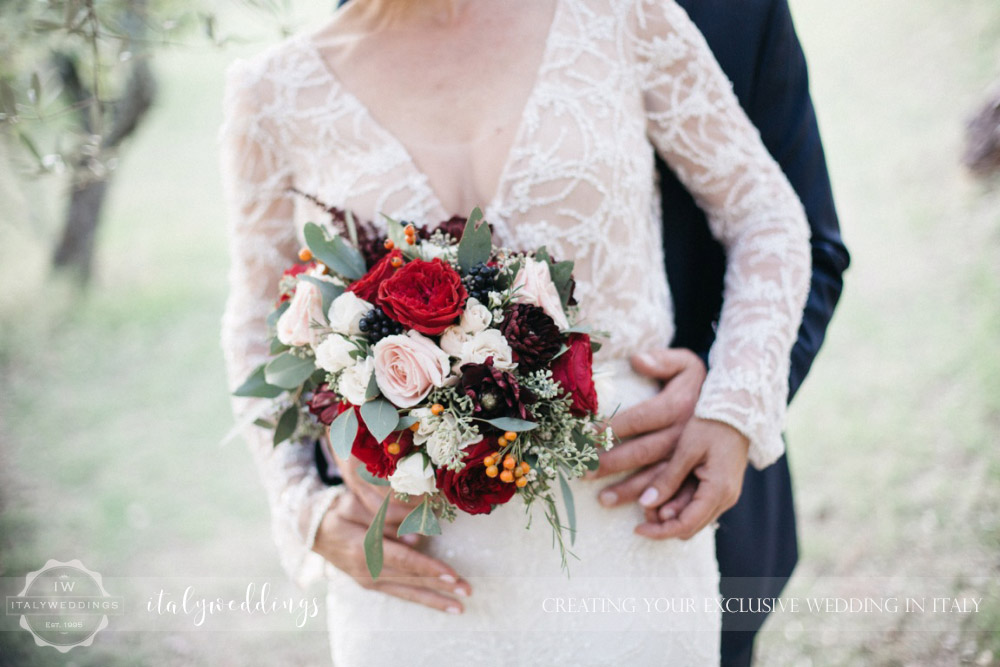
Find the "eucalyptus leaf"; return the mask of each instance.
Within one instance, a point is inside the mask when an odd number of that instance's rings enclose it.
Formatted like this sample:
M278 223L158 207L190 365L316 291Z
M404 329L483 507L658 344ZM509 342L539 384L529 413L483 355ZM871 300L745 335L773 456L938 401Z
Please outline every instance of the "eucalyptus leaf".
M269 348L269 352L272 356L280 354L290 349L290 346L283 344L276 336L271 339Z
M570 540L572 546L575 542L576 528L575 504L572 492L561 470L559 470L558 475L559 481L567 516L567 520L570 533Z
M589 325L582 324L578 324L574 326L569 328L562 331L563 334L570 334L574 333L585 334L590 335L594 328Z
M432 508L429 497L425 497L425 499L404 518L397 531L397 536L416 533L429 536L442 534L440 524Z
M366 267L363 257L358 250L352 247L339 236L328 237L325 231L319 226L314 223L307 223L304 228L304 236L307 244L315 259L323 263L336 273L350 280L357 280L364 276Z
M519 432L530 431L538 428L538 424L533 422L528 421L515 418L505 417L483 420L486 422L503 431L508 431Z
M346 460L351 454L353 443L357 434L358 428L358 422L355 410L349 409L339 415L331 424L329 430L329 438L331 447L336 455L340 458Z
M259 427L267 429L274 429L276 425L274 422L263 418L259 418L254 420L253 424Z
M419 421L418 418L412 415L407 415L405 416L401 416L397 425L396 430L401 431L409 428Z
M365 398L368 399L373 399L379 396L380 390L377 383L377 379L374 371L371 375L366 391Z
M233 396L244 397L267 398L276 398L286 391L285 389L267 383L265 376L265 365L261 365L253 371L244 383L233 392Z
M375 476L369 472L364 464L360 464L356 469L357 475L364 481L375 486L386 487L390 486L390 482L386 479L380 478Z
M364 545L367 567L373 580L377 579L381 572L383 564L383 534L387 509L392 494L387 494L383 502L375 516L365 536Z
M285 352L270 361L265 367L264 376L267 383L285 389L296 389L312 375L316 369L313 358L303 358L295 355L290 352Z
M299 412L296 406L291 406L283 412L279 419L274 433L273 442L275 446L287 440L293 435L298 424Z
M318 287L322 296L322 308L324 314L329 313L330 307L334 300L345 292L345 288L314 276L300 275L298 279L307 281Z
M373 437L381 444L397 427L399 416L397 410L387 400L377 399L363 404L360 409L361 416Z
M458 249L458 261L463 273L467 273L472 267L478 264L487 262L492 254L492 238L490 228L487 223L479 224L483 216L482 212L478 207L469 215Z

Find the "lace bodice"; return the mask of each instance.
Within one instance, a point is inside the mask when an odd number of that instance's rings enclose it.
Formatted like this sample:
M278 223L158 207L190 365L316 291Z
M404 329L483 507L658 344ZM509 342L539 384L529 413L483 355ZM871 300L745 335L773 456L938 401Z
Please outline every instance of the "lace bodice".
M681 8L669 0L558 0L544 55L493 199L482 206L500 242L518 250L546 245L553 256L576 260L577 296L585 322L610 334L598 360L623 359L640 350L668 345L673 335L672 311L662 258L659 201L655 190L654 151L658 151L706 211L713 234L725 245L728 260L722 313L696 415L730 424L750 438L750 463L763 468L781 455L789 359L808 288L810 266L807 221L798 199L748 121L702 37ZM230 379L234 386L267 357L265 319L272 306L278 275L295 259L303 223L325 219L313 205L288 193L290 186L373 221L389 216L433 223L467 211L446 211L410 153L331 72L308 36L296 36L252 59L235 63L229 71L221 151L231 214L231 292L222 328ZM272 451L269 434L255 428L248 435L270 499L285 566L301 575L316 527L336 491L324 487L313 470L312 449L287 442Z

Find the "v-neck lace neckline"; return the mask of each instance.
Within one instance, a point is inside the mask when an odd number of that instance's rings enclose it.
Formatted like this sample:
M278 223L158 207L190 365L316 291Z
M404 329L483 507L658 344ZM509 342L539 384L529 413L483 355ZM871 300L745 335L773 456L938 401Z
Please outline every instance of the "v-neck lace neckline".
M308 34L302 34L299 40L320 65L322 70L346 101L357 108L386 143L390 145L402 155L443 221L454 215L466 216L468 211L447 211L430 178L419 166L410 150L403 141L376 118L367 105L351 92L331 68L315 43ZM498 210L508 189L508 183L518 147L525 140L526 118L538 102L538 97L554 47L554 39L562 13L563 0L557 0L540 60L535 72L535 78L518 119L518 125L510 145L507 150L493 194L489 201L479 205L487 215Z

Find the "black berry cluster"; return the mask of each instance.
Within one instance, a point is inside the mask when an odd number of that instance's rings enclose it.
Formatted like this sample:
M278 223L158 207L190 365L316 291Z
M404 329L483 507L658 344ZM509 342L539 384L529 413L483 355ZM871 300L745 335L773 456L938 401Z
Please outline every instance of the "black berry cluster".
M499 272L498 267L491 267L483 263L479 263L471 268L463 281L469 296L476 299L481 303L488 306L488 294L492 291L496 291L496 279Z
M389 318L381 308L375 307L363 316L359 323L359 327L362 332L366 334L372 346L389 335L401 334L404 331L402 325Z

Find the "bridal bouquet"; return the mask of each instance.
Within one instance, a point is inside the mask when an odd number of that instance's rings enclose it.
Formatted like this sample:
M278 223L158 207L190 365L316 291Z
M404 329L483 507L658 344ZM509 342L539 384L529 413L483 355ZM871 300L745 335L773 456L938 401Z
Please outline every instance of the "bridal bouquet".
M464 224L455 218L433 232L389 219L383 239L355 225L350 215L342 216L350 243L340 234L329 235L317 224L307 223L301 261L282 276L277 307L270 317L272 358L253 373L235 395L278 398L275 414L256 423L274 429L275 446L287 439L314 439L325 431L332 451L343 461L352 454L363 463L357 471L367 482L392 487L366 536L365 547L370 574L377 578L382 566L382 538L387 504L393 493L404 500L423 498L399 527L399 533L440 534L439 517L452 520L458 511L485 515L520 494L525 503L542 502L566 566L565 529L575 538L574 502L567 481L597 467L598 446L610 448L613 436L598 417L591 356L597 346L584 327L574 326L572 261L553 261L544 248L529 252L513 252L493 246L490 228L477 208ZM566 525L559 518L556 487L564 500Z

